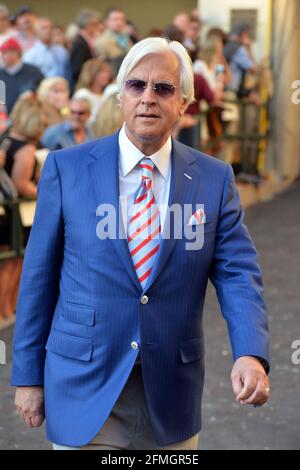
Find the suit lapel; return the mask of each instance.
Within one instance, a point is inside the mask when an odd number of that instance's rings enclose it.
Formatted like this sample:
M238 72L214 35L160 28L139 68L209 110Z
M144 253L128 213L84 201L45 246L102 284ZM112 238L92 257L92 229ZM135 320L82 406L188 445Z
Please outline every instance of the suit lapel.
M196 191L199 186L199 173L195 164L194 166L195 158L187 148L176 141L172 140L172 168L170 190L168 206L170 207L174 204L180 205L184 210L184 204L192 204ZM156 279L163 268L173 249L179 232L183 229L183 225L187 223L187 217L191 214L185 214L185 219L180 223L174 224L173 217L167 217L163 234L170 234L170 237L166 238L162 237L160 248L154 264L152 272L146 285L144 290L148 289Z
M118 162L119 156L118 133L105 139L103 139L91 150L89 159L88 168L96 197L97 207L101 204L110 204L115 208L116 220L116 236L110 238L116 252L120 258L129 276L141 293L142 289L136 274L129 251L128 245L123 226L121 212L119 205L119 166Z
M130 278L141 294L142 288L138 280L129 251L128 244L125 234L119 204L119 157L118 132L112 136L101 140L90 152L88 167L96 198L96 207L101 204L111 204L115 209L116 219L116 237L111 237L110 239L118 256L119 256ZM183 209L185 204L192 204L196 191L199 186L199 172L194 164L195 158L189 150L184 146L173 140L172 143L172 168L170 190L168 205L170 207L174 204L179 204ZM144 291L152 285L165 265L174 247L177 238L178 230L182 230L182 225L188 222L184 219L181 223L174 224L173 217L167 217L164 230L164 234L170 234L170 237L166 238L162 237L160 248L154 264L152 272L146 285ZM122 236L120 239L119 232ZM190 178L186 177L187 174Z

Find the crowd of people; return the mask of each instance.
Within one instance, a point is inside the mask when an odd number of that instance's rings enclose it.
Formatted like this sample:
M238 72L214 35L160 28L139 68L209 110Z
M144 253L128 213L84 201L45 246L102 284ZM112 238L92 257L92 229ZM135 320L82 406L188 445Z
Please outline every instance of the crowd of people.
M136 25L127 18L123 9L116 7L110 8L102 19L97 11L85 9L79 12L75 22L66 28L53 22L50 18L40 17L27 6L12 14L3 3L0 7L0 80L5 83L6 99L0 110L0 167L10 178L20 197L35 198L41 165L36 152L41 149L58 150L113 133L122 126L123 120L118 103L118 88L116 82L118 71L124 57L131 47L142 38ZM201 148L207 143L206 151L233 164L239 159L238 153L232 144L225 148L219 138L227 125L237 131L238 117L226 119L226 100L247 99L255 106L259 106L259 95L255 81L249 84L249 75L258 75L260 70L253 55L251 33L249 25L239 25L229 34L217 27L209 29L203 38L201 19L197 10L190 12L179 12L164 29L154 28L148 31L147 37L158 36L178 41L186 47L193 63L195 92L195 102L190 105L174 129L173 136L182 142L195 148ZM17 290L21 269L21 262L18 258L4 262L0 267L0 320L13 315L16 305ZM7 251L11 240L9 209L0 215L0 251ZM25 230L23 235L25 245L29 230Z

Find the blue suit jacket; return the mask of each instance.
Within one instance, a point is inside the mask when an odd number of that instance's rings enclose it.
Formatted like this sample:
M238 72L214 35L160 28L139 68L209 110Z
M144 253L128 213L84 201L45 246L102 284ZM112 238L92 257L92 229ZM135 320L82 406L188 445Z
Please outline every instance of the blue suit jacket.
M37 208L25 256L19 295L14 341L12 386L45 384L45 403L47 436L52 441L63 445L80 446L89 442L102 427L127 380L138 354L130 345L133 340L140 345L145 393L152 427L158 445L163 446L194 436L201 429L201 405L204 377L204 347L202 315L208 279L214 284L222 311L228 325L234 360L243 355L259 356L268 361L268 330L261 275L254 246L243 222L243 213L230 166L174 141L172 149L172 171L169 204L205 204L204 247L195 251L186 251L185 238L175 238L174 219L169 221L170 239L163 239L148 283L143 291L138 281L130 256L126 239L100 239L95 235L99 219L95 211L99 204L110 203L118 210L118 134L48 155L40 180ZM142 295L148 295L149 303L141 304ZM189 230L204 229L200 226Z

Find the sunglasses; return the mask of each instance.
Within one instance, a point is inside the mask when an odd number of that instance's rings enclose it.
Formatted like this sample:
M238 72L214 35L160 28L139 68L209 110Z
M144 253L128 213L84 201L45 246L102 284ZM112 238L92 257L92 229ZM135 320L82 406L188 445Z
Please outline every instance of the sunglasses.
M88 111L82 111L72 110L71 108L71 114L75 115L82 116L88 113Z
M170 83L162 82L157 82L152 84L142 80L136 79L130 79L125 82L125 90L134 96L142 95L148 86L151 86L156 95L163 98L168 98L174 95L176 87Z

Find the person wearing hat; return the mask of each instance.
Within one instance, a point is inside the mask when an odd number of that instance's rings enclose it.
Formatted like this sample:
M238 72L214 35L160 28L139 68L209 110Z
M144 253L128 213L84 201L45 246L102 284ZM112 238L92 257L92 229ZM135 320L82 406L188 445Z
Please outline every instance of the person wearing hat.
M44 77L40 71L34 66L28 64L24 64L22 60L22 51L20 43L14 38L10 38L4 42L0 48L2 55L3 67L0 71L0 80L5 83L6 93L6 103L7 113L9 114L18 98L25 93L29 91L31 92L35 91L40 82Z

